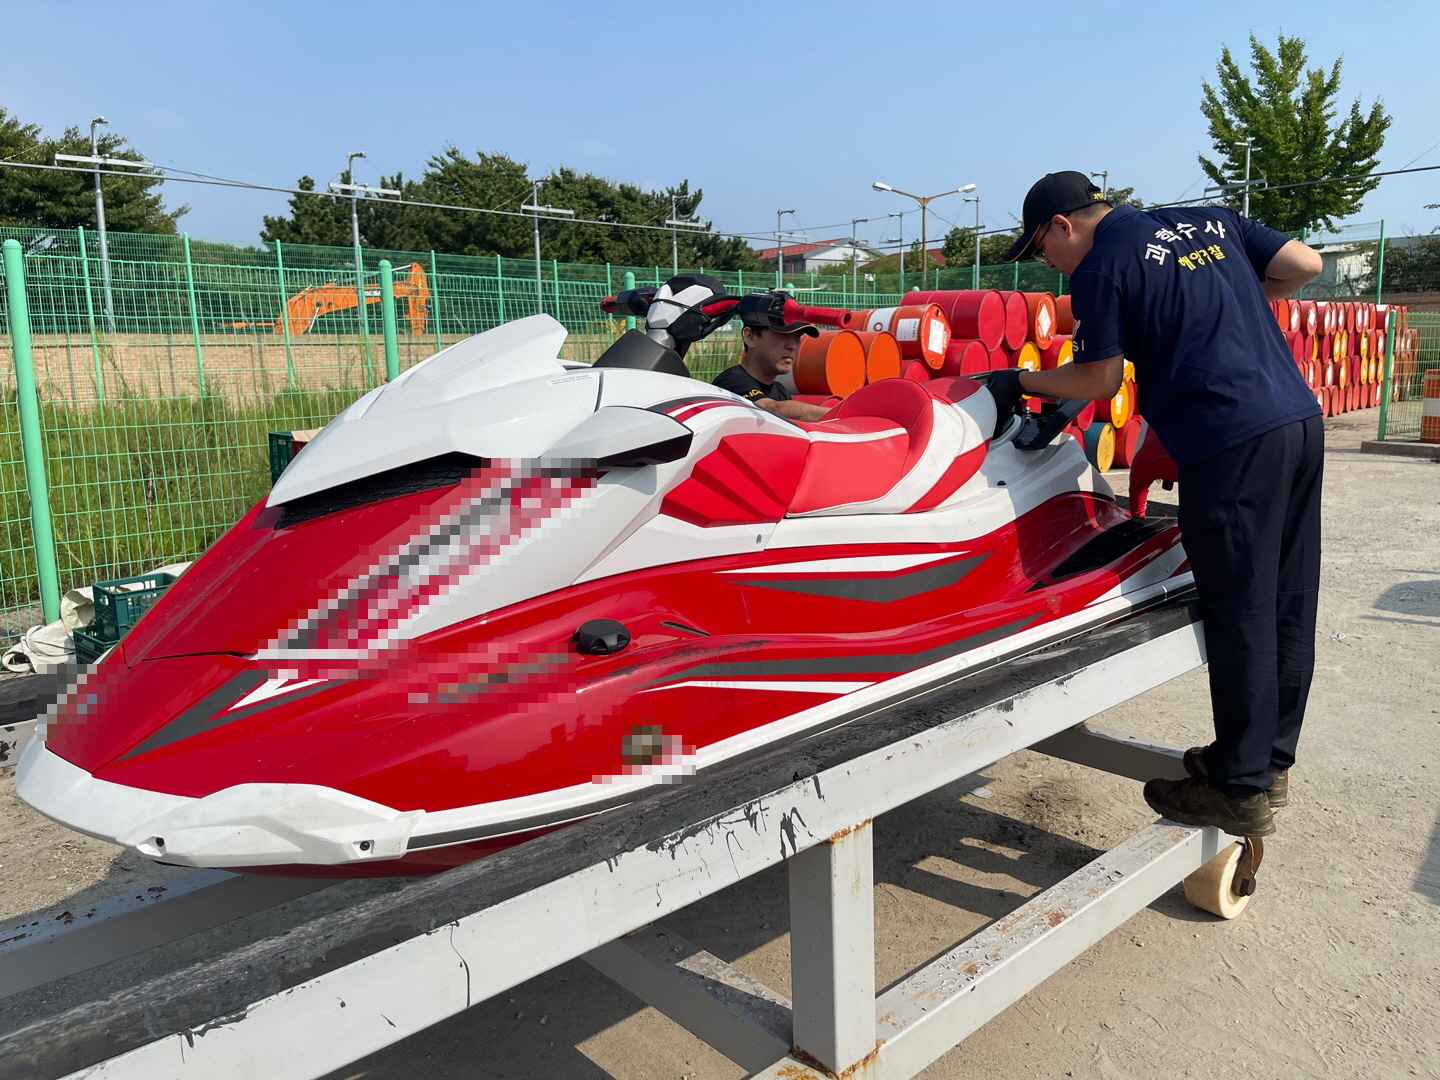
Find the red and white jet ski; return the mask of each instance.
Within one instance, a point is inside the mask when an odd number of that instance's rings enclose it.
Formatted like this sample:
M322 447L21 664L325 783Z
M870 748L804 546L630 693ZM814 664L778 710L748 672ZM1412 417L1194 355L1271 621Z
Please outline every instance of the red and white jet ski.
M649 332L630 331L593 367L559 360L565 328L541 314L457 342L358 400L296 457L266 498L217 541L50 714L18 765L18 794L53 820L166 864L336 877L428 873L460 864L779 743L807 738L875 708L1133 612L1190 583L1174 526L1131 519L1070 437L1051 441L1068 419L998 418L993 397L973 379L887 380L859 389L819 423L792 423L686 374L682 350L734 314L718 282L695 274L620 300L620 310L647 311Z

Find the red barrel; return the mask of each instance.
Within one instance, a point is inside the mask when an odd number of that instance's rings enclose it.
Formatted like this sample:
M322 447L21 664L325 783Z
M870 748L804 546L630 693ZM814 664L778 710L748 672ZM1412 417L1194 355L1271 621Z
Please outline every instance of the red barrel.
M990 352L981 341L970 339L952 339L938 370L939 374L945 376L965 376L979 374L990 370Z
M1073 348L1071 336L1066 335L1058 335L1053 338L1051 345L1041 352L1041 370L1049 370L1073 362Z
M1132 416L1130 420L1116 432L1115 447L1115 466L1122 468L1128 468L1133 462L1139 446L1142 427L1142 422L1138 416Z
M901 377L910 381L922 383L929 381L932 374L931 369L921 361L904 361L904 364Z
M850 331L838 331L831 333L823 333L814 338L803 335L794 366L793 375L797 390L803 394L832 394L845 398L866 383L865 347L857 333Z
M942 290L907 294L905 298L911 303L934 304L940 307L950 326L953 337L983 341L990 350L1003 340L1005 328L1005 304L1000 292L993 290Z
M1025 295L1027 310L1027 327L1029 339L1041 350L1048 348L1057 332L1057 318L1055 297L1049 292L1027 293Z
M1028 337L1029 327L1028 307L1023 292L1006 291L1001 293L1005 303L1005 330L1002 342L1011 350L1018 350Z
M989 353L990 370L1002 370L1013 366L1011 360L1012 354L1010 350L1003 345L991 349Z
M1056 297L1057 334L1073 335L1074 321L1071 306L1071 296L1067 294Z
M1307 300L1300 301L1302 328L1307 335L1312 337L1320 332L1319 315L1315 302Z

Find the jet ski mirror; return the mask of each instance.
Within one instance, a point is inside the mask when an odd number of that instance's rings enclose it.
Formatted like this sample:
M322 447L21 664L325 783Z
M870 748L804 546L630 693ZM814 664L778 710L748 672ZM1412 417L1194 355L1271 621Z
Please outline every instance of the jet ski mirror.
M563 460L567 463L593 464L601 468L632 467L662 464L682 459L688 454L693 436L691 430L669 416L642 408L627 406L605 406L592 414L545 451L542 456L549 461Z

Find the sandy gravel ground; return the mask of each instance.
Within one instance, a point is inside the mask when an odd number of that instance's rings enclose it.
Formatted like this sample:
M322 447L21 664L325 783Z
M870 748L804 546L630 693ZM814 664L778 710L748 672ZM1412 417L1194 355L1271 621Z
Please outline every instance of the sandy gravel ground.
M1226 923L1189 907L1177 886L925 1071L926 1080L989 1078L1345 1078L1440 1077L1440 547L1440 464L1359 454L1359 441L1374 431L1373 411L1327 422L1326 548L1316 682L1290 802L1269 845L1257 895L1242 918ZM990 769L979 795L969 785L943 790L876 822L877 985L884 987L1152 821L1137 784L1025 752ZM743 1071L582 964L573 962L335 1074L334 1078L460 1080L565 1076L579 1080L729 1080ZM0 927L147 886L173 874L52 826L29 811L0 780ZM693 906L667 922L674 929L783 992L788 992L787 916L783 867ZM0 1032L264 932L273 932L383 886L352 883L159 951L0 1002ZM1209 738L1203 673L1196 672L1109 713L1097 724L1186 745Z

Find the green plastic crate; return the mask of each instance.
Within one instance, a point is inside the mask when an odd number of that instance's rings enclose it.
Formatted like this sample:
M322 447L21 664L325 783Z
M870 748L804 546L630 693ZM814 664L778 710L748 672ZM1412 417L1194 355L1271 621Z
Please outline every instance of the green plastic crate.
M318 434L319 429L268 433L268 446L272 486L297 453L312 439Z
M89 629L101 639L112 644L124 635L175 579L173 574L157 572L136 577L93 583L95 618Z
M90 627L82 627L73 630L76 663L86 665L96 663L103 654L115 644L113 640L105 640Z

